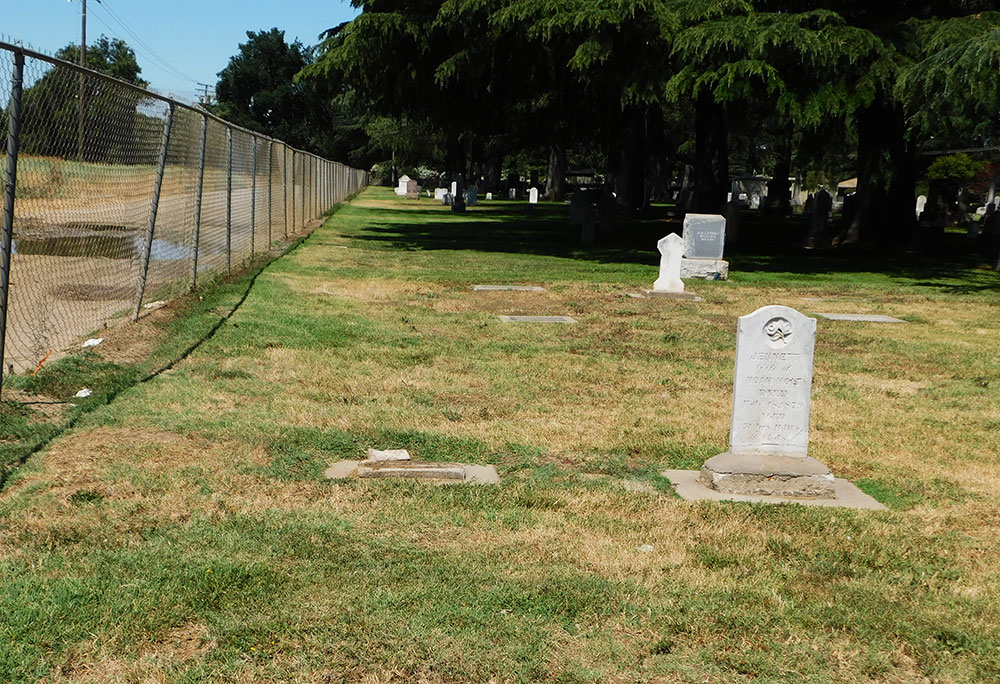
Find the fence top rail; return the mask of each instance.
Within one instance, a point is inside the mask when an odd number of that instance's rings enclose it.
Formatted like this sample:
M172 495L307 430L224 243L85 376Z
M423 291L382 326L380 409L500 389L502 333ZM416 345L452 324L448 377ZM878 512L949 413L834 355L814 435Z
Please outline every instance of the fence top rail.
M86 68L74 63L47 55L41 52L0 40L0 49L16 54L20 53L28 57L87 75L141 94L145 97L161 101L171 106L180 107L222 124L229 128L249 134L256 138L283 145L296 153L313 157L334 163L341 163L334 160L326 160L313 153L296 148L285 142L230 122L204 109L160 94L129 82Z

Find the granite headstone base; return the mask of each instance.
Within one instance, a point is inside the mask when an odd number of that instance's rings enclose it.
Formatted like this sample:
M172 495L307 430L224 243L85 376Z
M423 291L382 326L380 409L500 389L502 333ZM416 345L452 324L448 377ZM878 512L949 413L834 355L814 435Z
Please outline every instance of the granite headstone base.
M680 268L680 278L687 279L728 280L729 265L728 261L711 259L696 259L682 258Z
M698 480L707 487L723 493L800 498L835 498L834 477L828 467L815 459L807 456L792 456L777 454L735 454L727 452L709 459L704 463Z
M688 501L730 501L771 504L797 504L807 506L844 508L870 510L886 510L885 506L850 482L839 477L834 480L835 497L822 499L723 493L705 486L700 480L699 471L679 470L666 470L660 474L670 481L677 495L682 499Z

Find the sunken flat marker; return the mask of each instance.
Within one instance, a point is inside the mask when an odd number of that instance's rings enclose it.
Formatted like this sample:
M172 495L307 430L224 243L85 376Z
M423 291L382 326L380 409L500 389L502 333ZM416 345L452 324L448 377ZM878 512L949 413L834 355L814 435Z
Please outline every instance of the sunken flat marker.
M890 316L878 314L859 314L837 313L818 313L815 315L831 320L865 322L888 323L906 323L906 321Z
M553 323L572 324L578 322L570 316L526 316L514 315L512 316L502 315L498 318L505 323Z
M545 291L545 288L538 286L510 285L473 285L473 291L525 291L540 292Z

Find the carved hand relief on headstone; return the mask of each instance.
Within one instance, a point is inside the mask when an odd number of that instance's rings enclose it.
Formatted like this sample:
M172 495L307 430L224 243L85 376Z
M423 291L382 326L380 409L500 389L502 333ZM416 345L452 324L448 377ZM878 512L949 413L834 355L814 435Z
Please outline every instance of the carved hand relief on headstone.
M725 219L722 215L694 214L689 213L685 216L683 224L684 256L690 259L721 259L723 255L725 232Z
M730 439L732 453L776 453L800 456L806 456L808 447L809 413L816 321L788 307L768 306L739 319L738 328L732 421Z
M674 233L672 233L657 241L657 247L661 255L659 277L654 281L653 292L684 292L684 285L680 277L680 268L682 253L684 246L683 239Z

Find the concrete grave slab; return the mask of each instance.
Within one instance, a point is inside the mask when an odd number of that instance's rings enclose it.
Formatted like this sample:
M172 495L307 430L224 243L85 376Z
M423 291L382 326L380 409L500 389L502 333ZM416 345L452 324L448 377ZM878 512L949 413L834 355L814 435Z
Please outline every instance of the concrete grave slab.
M506 315L502 315L498 318L505 323L549 323L572 324L578 323L575 319L569 316L530 316L516 315L510 316Z
M420 479L465 480L465 469L461 464L426 462L384 462L372 463L364 462L358 465L357 475L361 478L407 478Z
M348 460L334 463L323 473L329 479L402 479L418 480L436 484L499 484L499 476L494 466L470 464L402 461L385 461L381 462Z
M472 289L475 291L519 291L542 292L546 291L545 288L538 286L512 285L474 285Z
M906 321L886 315L870 314L862 314L818 313L814 315L831 320L864 322L891 323L906 323Z
M851 482L838 478L834 479L835 498L799 498L726 493L709 488L700 481L700 471L666 470L660 474L670 481L681 498L688 501L708 500L713 501L733 501L774 504L787 503L795 503L808 506L833 507L872 510L888 510L885 506L872 497L866 494Z

